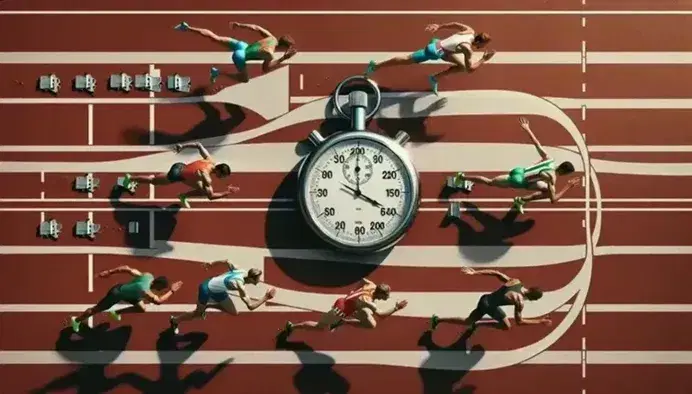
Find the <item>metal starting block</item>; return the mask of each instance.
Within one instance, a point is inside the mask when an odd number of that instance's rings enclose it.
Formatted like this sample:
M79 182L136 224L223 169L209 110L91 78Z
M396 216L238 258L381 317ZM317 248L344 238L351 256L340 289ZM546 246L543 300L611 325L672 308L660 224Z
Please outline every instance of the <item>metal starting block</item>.
M176 73L167 77L167 88L172 91L176 92L189 93L191 89L191 78L186 76L182 76Z
M62 225L54 219L47 221L41 221L39 228L39 235L42 237L57 240L62 230Z
M93 239L95 238L96 234L100 231L101 227L99 224L95 224L91 219L86 221L77 221L75 229L75 235L78 237L87 237Z
M451 202L448 209L447 214L450 217L460 218L461 210L460 203L458 202Z
M141 90L152 92L161 92L162 84L161 77L156 76L152 76L148 73L143 75L135 75L135 80L134 84L136 89Z
M39 90L56 94L59 92L61 85L61 81L55 74L46 75L40 76L39 81Z
M125 177L118 177L117 180L117 186L126 190L133 195L136 191L137 186L137 182L131 181L127 188L126 186L125 188Z
M109 88L112 90L130 92L133 82L132 77L124 73L118 74L111 74L109 80Z
M464 180L461 185L459 185L455 184L454 180L455 176L449 176L451 177L447 177L447 180L446 187L458 190L462 190L466 192L471 192L473 187L474 183L470 181Z
M89 92L91 94L95 93L96 83L96 79L90 74L85 74L83 75L77 75L75 78L75 88L76 90Z
M75 187L76 191L93 193L99 186L100 182L98 178L94 178L93 174L89 173L84 176L80 176L76 177L75 182Z

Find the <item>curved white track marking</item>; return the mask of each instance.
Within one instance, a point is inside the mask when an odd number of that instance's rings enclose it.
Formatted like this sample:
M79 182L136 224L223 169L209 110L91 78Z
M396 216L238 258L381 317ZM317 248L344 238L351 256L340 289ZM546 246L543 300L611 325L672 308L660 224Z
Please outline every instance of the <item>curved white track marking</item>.
M463 363L471 367L477 359L502 357L505 351L470 352L460 355L456 352L446 351L388 351L384 350L370 351L331 351L327 350L307 351L213 351L201 350L181 357L181 352L133 351L78 351L68 352L46 351L0 351L0 365L12 365L16 364L31 365L89 364L138 365L180 364L195 365L214 365L225 362L238 365L381 365L388 365L402 367L440 369L440 366ZM585 363L590 365L692 365L692 351L600 351L590 350ZM572 351L546 351L525 363L536 365L580 365L582 361L582 350Z
M592 164L598 173L632 175L668 176L692 176L692 163L639 163L606 161L598 159L592 159Z
M350 256L327 250L301 249L274 249L194 243L157 241L154 249L134 249L123 247L86 246L82 247L64 246L0 246L0 255L28 254L33 255L76 254L147 256L192 262L204 262L228 258L247 268L258 268L264 270L264 258L287 258L305 260L338 262L354 264L365 264L394 267L445 268L478 267L513 268L546 266L574 262L584 258L584 245L562 246L514 246L510 248L487 246L464 246L464 253L460 255L459 246L397 246L381 261L375 256ZM490 263L472 261L467 256L485 255L502 256Z

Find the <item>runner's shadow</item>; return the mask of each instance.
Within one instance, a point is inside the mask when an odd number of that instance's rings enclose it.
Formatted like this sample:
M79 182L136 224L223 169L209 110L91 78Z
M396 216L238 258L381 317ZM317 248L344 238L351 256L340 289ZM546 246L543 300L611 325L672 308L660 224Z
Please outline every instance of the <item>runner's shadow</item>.
M419 340L418 345L426 348L430 355L421 365L418 371L423 383L423 394L473 394L477 387L462 384L463 378L468 374L469 370L479 362L485 354L485 349L479 345L474 346L467 352L468 341L472 333L465 332L453 343L445 348L434 343L431 331L425 331ZM444 370L446 368L455 367L461 370L456 371Z
M103 323L93 328L83 325L79 333L75 334L69 326L61 331L55 344L55 348L62 358L74 364L80 364L75 371L55 379L39 389L31 390L33 394L60 392L70 389L77 393L84 394L107 392L125 383L122 374L112 378L106 376L105 369L125 350L133 329L129 326L121 326L109 331L109 323Z
M169 132L164 130L154 130L154 140L156 145L169 145L213 137L221 137L230 134L244 122L247 118L246 110L237 105L226 103L223 105L228 117L222 117L222 112L209 102L198 102L192 104L198 106L204 115L204 119L189 130L182 134ZM139 127L133 127L124 131L126 141L131 144L142 145L149 145L150 137L151 132L147 129ZM214 93L209 91L209 87L201 87L183 97L198 97ZM210 152L213 152L214 147L209 147ZM183 104L170 104L173 105L185 105Z
M132 373L124 374L123 378L125 382L142 393L161 393L172 394L185 393L193 389L202 389L231 363L232 359L226 360L216 365L208 372L201 369L195 370L181 378L179 368L208 340L208 334L200 332L193 332L178 336L174 334L170 328L160 333L156 346L159 357L160 376L158 380L151 380L137 374Z
M277 211L278 208L287 208L285 203L275 202L280 198L297 198L297 172L298 166L288 173L274 193L265 220L265 241L271 256L279 269L286 275L297 282L313 286L330 287L341 287L351 285L359 281L375 270L380 262L389 254L388 250L367 256L373 264L347 263L338 263L339 260L347 257L352 261L354 256L339 252L318 237L306 223L296 204L291 206L297 209L290 211Z
M463 211L472 217L483 229L478 231L463 219L445 215L438 227L445 228L453 224L458 228L458 242L460 254L473 261L480 263L486 263L495 261L505 255L513 245L508 239L518 236L532 229L536 222L532 219L521 221L516 221L518 215L516 211L510 209L501 219L492 214L479 210L476 205L466 202L462 202ZM470 248L467 246L475 246Z
M285 333L277 335L276 350L285 350L295 352L302 364L302 368L294 375L293 382L295 387L300 394L345 394L349 392L351 386L349 381L334 370L335 360L329 356L322 353L316 352L304 342L297 342L289 341Z
M114 186L109 196L111 205L114 209L113 214L115 219L123 233L124 241L126 245L134 250L136 255L150 256L160 254L172 250L172 246L168 243L177 225L177 215L181 208L177 202L164 207L159 205L135 204L119 200L123 195L128 196L128 192L118 186ZM154 227L153 231L155 243L150 246L150 210L155 210L153 223ZM139 223L137 232L129 233L130 223Z

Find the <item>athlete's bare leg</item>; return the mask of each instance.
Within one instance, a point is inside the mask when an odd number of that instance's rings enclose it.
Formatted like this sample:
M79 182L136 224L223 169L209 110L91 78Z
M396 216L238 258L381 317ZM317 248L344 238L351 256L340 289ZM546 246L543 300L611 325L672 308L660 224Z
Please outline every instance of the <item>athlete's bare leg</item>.
M344 324L353 326L361 328L367 328L371 329L376 328L377 324L375 319L371 310L367 309L360 309L354 313L355 318L345 318L342 320Z
M179 324L179 323L184 321L188 321L201 318L203 316L207 306L202 304L197 304L196 308L193 311L185 312L177 316L171 316L171 322L175 324Z
M329 329L331 325L332 325L342 319L338 314L333 311L329 311L322 315L319 321L305 321L297 323L289 323L290 330L301 329L313 331L323 331Z
M212 31L208 29L201 28L195 27L188 25L187 28L188 31L191 31L197 34L210 39L213 41L225 46L228 46L229 43L233 42L233 38L218 35Z
M366 72L366 76L380 69L389 67L416 64L411 54L403 56L397 56L378 63L377 63L371 61Z
M144 175L129 175L129 180L142 184L165 185L169 184L172 182L167 178L167 174L161 173L162 174Z
M506 188L510 187L509 182L509 175L502 175L492 178L484 177L486 176L464 174L462 178L469 181L495 187Z

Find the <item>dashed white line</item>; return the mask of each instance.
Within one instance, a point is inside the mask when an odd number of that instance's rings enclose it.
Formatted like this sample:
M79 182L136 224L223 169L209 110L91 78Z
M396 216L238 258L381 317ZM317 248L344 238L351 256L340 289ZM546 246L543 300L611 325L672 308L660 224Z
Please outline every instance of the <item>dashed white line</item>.
M586 109L587 109L586 105L582 105L581 108L581 113L582 121L585 121L586 119Z
M46 172L42 171L40 173L40 179L41 183L45 183L45 173Z
M304 75L302 74L300 74L299 79L299 89L302 91L304 88Z
M150 103L149 108L149 144L154 146L155 142L155 105ZM155 64L149 64L149 74L152 76L160 76L160 70L155 68ZM150 91L149 96L151 98L155 98L155 93Z
M581 318L581 323L582 325L586 325L587 306L588 305L584 305L583 309L582 307Z
M587 354L586 345L586 338L582 337L581 363L582 371L582 378L586 378L586 369L587 359L586 352Z
M582 92L585 93L587 89L587 85L584 81L584 83L582 83Z
M88 258L88 292L91 293L93 292L93 288L94 284L93 280L94 278L94 258L93 254L89 254L87 258Z
M582 17L581 19L581 23L582 27L586 27L586 17Z
M87 107L88 108L87 112L87 123L88 141L88 145L93 145L94 143L94 113L93 115L94 105L92 104L88 104Z
M581 48L581 59L582 73L586 73L586 60L587 56L586 51L586 41L582 41Z
M585 228L585 221L583 218L581 222L582 228Z
M45 221L45 213L46 212L42 211L40 213L40 221L43 222Z
M45 199L45 191L41 191L40 194L40 198L41 200Z
M154 200L155 198L155 185L153 184L149 184L149 200Z

